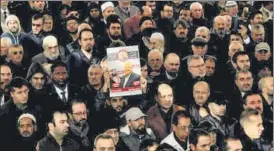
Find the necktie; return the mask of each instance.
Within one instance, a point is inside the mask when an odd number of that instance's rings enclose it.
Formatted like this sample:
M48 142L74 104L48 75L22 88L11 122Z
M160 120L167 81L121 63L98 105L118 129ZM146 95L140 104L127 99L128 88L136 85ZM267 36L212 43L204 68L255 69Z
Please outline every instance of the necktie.
M64 91L62 93L61 91L62 98L61 98L63 102L67 102L65 94L67 93Z

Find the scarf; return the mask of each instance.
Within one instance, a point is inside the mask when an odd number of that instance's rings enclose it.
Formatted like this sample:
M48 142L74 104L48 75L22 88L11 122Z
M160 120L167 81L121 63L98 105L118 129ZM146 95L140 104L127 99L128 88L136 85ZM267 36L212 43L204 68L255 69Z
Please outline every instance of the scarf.
M87 135L89 131L89 126L87 122L85 122L82 128L75 123L77 122L72 121L70 122L69 123L71 132L75 135L79 137L80 137L81 141L83 146L86 147L90 146L90 143L88 139Z

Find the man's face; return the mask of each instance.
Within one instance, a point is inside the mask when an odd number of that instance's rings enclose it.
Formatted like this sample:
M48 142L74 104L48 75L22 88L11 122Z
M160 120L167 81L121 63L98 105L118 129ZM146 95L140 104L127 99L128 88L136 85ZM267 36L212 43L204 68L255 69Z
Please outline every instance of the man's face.
M208 42L210 38L209 36L209 33L205 31L201 32L202 31L198 31L196 32L195 33L195 37L198 37L206 39Z
M161 11L161 16L162 18L166 18L171 19L173 16L173 7L166 5L165 5L163 9L163 11Z
M19 30L19 25L17 21L16 20L12 20L8 22L7 25L8 29L13 33L17 33Z
M197 55L203 57L207 51L207 46L206 45L204 46L198 46L192 45L192 50L194 55Z
M59 52L58 43L56 42L51 42L50 44L49 42L45 49L44 52L45 50L46 56L46 57L52 60L54 60L58 58L59 56Z
M148 74L147 69L147 65L143 66L141 69L141 73L142 77L146 79Z
M180 19L187 21L191 21L191 17L190 13L191 15L190 10L183 10L183 9L180 11L179 18Z
M193 92L193 96L196 104L201 106L207 102L205 101L207 101L210 94L210 93L209 89L207 85L200 83L202 84L196 84L198 85L194 86Z
M229 30L231 28L232 24L232 17L229 15L224 15L224 16L226 20L226 29Z
M153 15L156 9L156 2L154 1L146 1L146 6L149 6L151 8L152 12Z
M129 127L137 133L140 134L145 134L146 130L145 127L145 117L141 117L135 120L128 121Z
M110 7L106 8L102 14L105 20L106 20L109 15L114 14L115 14L114 8L113 7Z
M239 70L249 70L250 68L250 60L248 55L239 55L237 58L237 62L236 63L238 71Z
M83 103L75 103L74 105L73 103L72 110L72 114L73 120L79 123L85 123L87 120L87 112L86 105Z
M168 110L172 107L174 99L173 92L171 88L165 88L167 89L161 88L159 88L158 91L159 91L157 97L157 101L161 108L166 109L164 110Z
M1 70L0 75L0 85L1 83L0 87L1 86L0 88L3 90L7 84L11 81L12 77L11 69L7 66L2 65L1 67L0 65L0 72Z
M160 51L159 53L157 52L156 54L156 52L152 54L148 57L148 65L153 69L151 70L156 71L160 70L160 69L163 64L163 59L161 57Z
M255 54L255 58L259 61L264 61L262 60L268 61L271 56L271 52L267 50L258 50L260 51L256 51Z
M247 135L252 139L256 139L260 138L264 129L263 125L263 121L261 115L254 115L249 117L249 120L245 121L244 126L244 130Z
M197 5L193 5L193 7L191 11L190 9L192 17L196 19L198 19L202 17L203 11L202 7L200 7L200 6L196 4Z
M223 104L210 103L210 109L213 115L214 113L215 116L222 117L225 115L226 111L226 106L227 105Z
M107 29L108 32L111 37L116 40L121 36L121 25L118 23L111 23L110 27L108 28L110 29Z
M79 25L77 21L75 20L68 20L66 23L66 28L68 32L72 34L76 34L78 29L78 25Z
M53 20L49 19L47 19L44 21L43 30L46 32L50 32L52 30L53 26Z
M128 63L124 63L124 72L125 76L129 76L132 72L133 65L131 63L127 62Z
M215 62L213 61L207 60L205 61L206 71L206 75L208 76L212 76L214 74L215 70Z
M151 49L160 49L161 47L161 40L154 38L150 38L150 41Z
M55 125L53 125L52 130L55 136L64 136L68 134L69 129L68 118L66 114L62 113L55 113L54 116Z
M198 59L196 59L191 61L188 67L188 71L192 74L193 77L204 77L206 74L205 64L202 58Z
M215 19L214 28L216 30L217 34L219 37L223 37L225 35L226 23L225 25L226 21L225 19L222 15L221 17L218 17Z
M273 78L272 77L268 77L266 80L265 86L266 90L266 92L269 96L273 96Z
M250 20L251 25L254 24L260 24L258 23L262 24L263 22L263 16L260 14L256 14L253 19Z
M140 29L141 33L144 29L148 28L152 28L153 26L153 24L151 20L145 20L140 27Z
M43 88L45 80L44 78L44 74L42 73L36 73L32 76L31 81L31 83L32 87L36 89L37 90L39 90Z
M231 59L235 53L241 51L243 51L243 47L238 43L235 42L231 44L229 48L228 54Z
M99 10L97 8L93 8L92 10L91 8L89 15L90 13L91 18L98 18L100 14Z
M239 43L243 44L242 38L240 36L236 35L232 35L234 34L230 35L230 43L235 42L241 42Z
M251 37L254 42L257 43L263 42L265 37L264 38L265 34L264 30L255 30L257 31L252 31L251 33Z
M261 97L258 93L257 95L251 95L246 98L246 104L244 104L244 108L246 109L247 108L255 109L258 110L262 115L263 111L263 102Z
M95 151L115 151L115 145L113 140L111 139L98 139L95 145L94 150Z
M0 52L0 56L7 56L9 47L8 44L7 40L5 40L2 38L1 37L1 41L0 46L1 44Z
M243 149L243 148L242 144L240 140L234 140L236 141L232 140L229 140L227 143L227 145L228 151L242 151Z
M114 98L110 98L110 104L113 109L117 111L115 112L121 112L124 106L125 100L124 101L123 97L112 97Z
M79 43L81 47L81 49L86 50L84 51L90 52L92 49L95 43L94 36L93 38L93 33L88 31L84 31L86 32L82 32L81 38L79 42Z
M166 60L164 65L167 72L173 72L177 74L179 71L180 65L180 61L179 57L175 56L171 56Z
M117 128L111 128L113 129L109 129L106 131L104 133L110 136L111 136L114 141L115 144L117 144L119 140L119 135L120 137L119 132Z
M187 36L188 32L188 28L183 27L180 23L174 31L177 38L183 38Z
M16 104L26 104L28 100L28 96L29 90L27 86L23 85L21 88L17 88L15 87L14 86L13 91L10 92L10 94L15 105Z
M66 68L62 66L59 66L55 68L52 74L52 80L61 86L65 85L68 77Z
M40 18L36 20L32 20L32 32L37 35L38 34L43 30L43 20L44 19Z
M19 125L19 129L20 135L24 137L28 137L32 136L32 135L35 131L35 127L33 122L32 119L25 117L26 118L22 118L20 121Z
M103 82L101 81L103 74L102 69L98 68L91 68L93 69L89 70L88 74L88 78L89 84L93 86L97 86L101 84Z
M43 11L44 10L45 2L46 1L34 1L34 4L33 2L35 10L39 11Z
M190 133L191 129L190 130L191 125L191 121L190 118L186 118L182 117L180 118L178 118L178 125L176 125L172 124L173 131L174 131L176 136L181 140L186 141L186 140L188 137Z
M253 79L251 73L239 73L238 77L235 82L241 93L242 92L246 92L251 90L253 83Z
M20 48L9 48L11 49L10 52L9 57L12 62L16 64L21 64L23 57L24 51Z
M200 136L198 137L198 141L196 145L197 146L191 145L193 147L191 147L193 151L210 151L211 141L210 136Z

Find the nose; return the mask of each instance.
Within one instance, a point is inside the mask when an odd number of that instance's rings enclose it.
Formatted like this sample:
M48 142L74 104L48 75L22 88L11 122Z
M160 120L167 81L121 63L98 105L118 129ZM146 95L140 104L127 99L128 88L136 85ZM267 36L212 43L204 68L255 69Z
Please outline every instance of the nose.
M27 131L27 126L23 126L22 131Z

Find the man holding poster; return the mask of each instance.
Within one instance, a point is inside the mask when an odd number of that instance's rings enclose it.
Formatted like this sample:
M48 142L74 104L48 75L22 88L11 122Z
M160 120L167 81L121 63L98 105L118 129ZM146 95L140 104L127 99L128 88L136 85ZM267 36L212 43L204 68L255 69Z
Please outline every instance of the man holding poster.
M128 61L124 63L124 76L122 76L120 84L120 87L124 88L127 87L133 87L139 85L140 85L140 75L137 74L132 71L133 67L132 63L129 61Z

